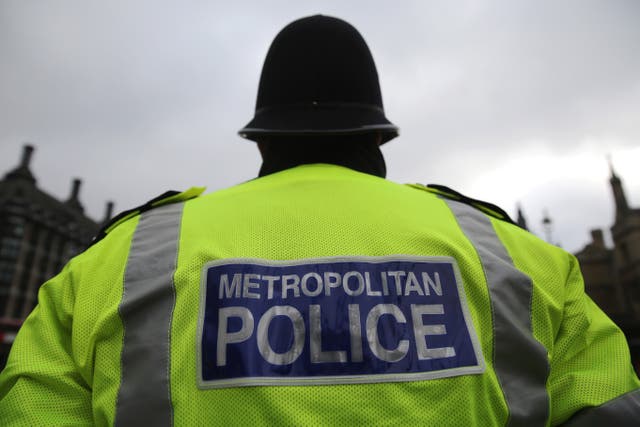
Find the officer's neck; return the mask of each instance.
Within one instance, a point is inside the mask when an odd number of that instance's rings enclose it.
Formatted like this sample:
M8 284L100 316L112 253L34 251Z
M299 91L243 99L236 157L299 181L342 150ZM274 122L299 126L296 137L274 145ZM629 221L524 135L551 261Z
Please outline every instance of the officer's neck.
M386 177L386 165L378 144L373 141L362 141L347 143L343 141L335 141L319 143L311 142L302 139L278 142L262 142L258 144L263 160L259 176L264 176L304 164L322 163L339 165L361 172L381 177Z

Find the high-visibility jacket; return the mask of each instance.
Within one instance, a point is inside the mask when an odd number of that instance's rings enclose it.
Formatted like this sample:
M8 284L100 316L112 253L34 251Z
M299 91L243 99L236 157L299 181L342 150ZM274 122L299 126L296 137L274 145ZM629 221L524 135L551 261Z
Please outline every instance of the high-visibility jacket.
M20 329L0 381L0 425L349 425L527 426L569 424L578 425L635 425L640 414L640 384L633 371L624 335L586 295L575 257L502 219L494 209L443 191L399 184L337 166L320 164L297 167L196 198L197 190L160 199L120 219L101 240L70 261L63 271L40 288L37 306Z

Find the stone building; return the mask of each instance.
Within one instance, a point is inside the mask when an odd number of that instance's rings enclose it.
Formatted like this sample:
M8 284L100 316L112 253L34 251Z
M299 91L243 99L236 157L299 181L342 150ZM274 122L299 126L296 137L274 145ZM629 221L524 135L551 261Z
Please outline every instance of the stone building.
M640 209L629 206L621 181L611 166L610 182L615 208L615 218L610 230L614 247L608 247L605 243L603 230L597 229L591 231L591 242L575 254L580 263L585 282L585 290L599 306L619 325L627 337L636 371L640 373Z
M37 293L40 285L57 273L71 257L83 250L90 242L99 229L100 224L85 216L79 197L81 180L74 178L68 199L61 201L38 188L36 179L30 169L30 161L34 150L33 146L25 145L23 149L22 158L18 166L7 173L0 182L0 370L3 366L14 336L23 321L37 303ZM108 204L106 219L110 216L112 205Z

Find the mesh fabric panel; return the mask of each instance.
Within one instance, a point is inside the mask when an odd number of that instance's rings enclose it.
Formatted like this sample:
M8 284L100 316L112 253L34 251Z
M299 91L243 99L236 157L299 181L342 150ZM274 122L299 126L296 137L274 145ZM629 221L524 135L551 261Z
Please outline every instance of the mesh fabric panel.
M12 349L6 368L0 376L0 426L22 425L113 425L115 400L120 380L120 357L122 338L122 326L117 310L122 293L122 279L131 236L137 222L133 220L117 228L111 238L100 242L70 262L61 273L42 286L38 296L38 304L20 330Z
M433 194L334 166L312 165L289 170L187 202L184 209L175 283L177 299L171 326L171 390L175 425L392 425L413 423L420 425L503 425L507 419L507 409L492 367L493 352L491 307L484 275L475 250L461 231L445 203ZM282 260L336 256L380 256L396 255L453 256L459 266L470 312L487 365L486 373L412 382L309 386L261 386L203 390L197 387L196 355L201 275L206 262L229 258L256 258ZM5 371L0 375L0 425L112 425L119 383L123 332L118 307L122 297L122 279L137 218L119 225L103 240L73 260L64 271L41 288L38 305L18 335ZM632 371L623 335L585 294L576 260L572 256L503 221L491 220L516 267L529 276L533 282L532 319L534 337L546 347L552 370L546 386L550 397L552 425L565 420L579 408L603 403L640 385Z
M554 425L565 421L579 409L590 406L597 406L640 386L631 364L629 352L624 336L617 327L591 300L584 292L584 285L577 261L573 256L554 246L549 245L531 234L520 231L510 224L494 221L494 226L518 268L531 277L534 285L532 312L534 335L547 349L551 367L547 387L550 397L551 421Z
M294 169L191 201L185 206L176 280L177 299L172 332L173 345L171 381L177 424L196 425L211 423L223 425L393 425L409 422L442 425L497 425L505 422L506 410L498 384L491 369L492 341L490 309L484 275L478 264L475 252L458 228L447 206L435 196L422 191L337 167L315 165ZM200 282L203 265L212 260L243 257L282 260L347 255L380 256L398 254L456 257L461 271L470 309L488 366L486 373L418 382L311 386L266 386L203 390L196 388L196 330L200 297Z

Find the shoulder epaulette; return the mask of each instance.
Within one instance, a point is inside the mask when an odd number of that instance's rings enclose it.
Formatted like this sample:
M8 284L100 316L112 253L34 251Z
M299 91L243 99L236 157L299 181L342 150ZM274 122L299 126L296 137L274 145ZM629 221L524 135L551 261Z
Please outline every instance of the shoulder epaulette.
M94 238L90 245L91 246L101 240L111 231L119 225L131 218L141 214L142 213L161 206L169 204L182 202L199 196L205 189L204 187L193 187L183 192L171 190L164 193L135 208L124 211L115 216L109 221L105 223Z
M460 193L445 186L434 184L423 185L418 184L410 186L421 189L446 198L467 204L495 218L517 225L503 209L491 203L471 198Z

